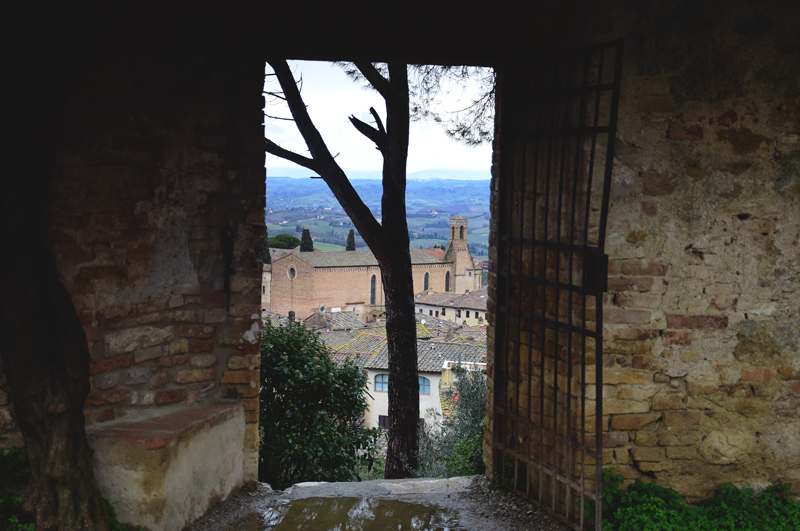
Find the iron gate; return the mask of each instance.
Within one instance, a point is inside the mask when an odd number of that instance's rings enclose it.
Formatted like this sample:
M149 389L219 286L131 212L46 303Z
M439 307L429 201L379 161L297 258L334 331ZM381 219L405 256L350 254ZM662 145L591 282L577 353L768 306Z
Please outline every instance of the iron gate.
M623 48L621 40L544 57L525 65L502 69L498 94L499 109L498 136L500 142L498 220L495 237L497 282L494 340L493 428L493 467L497 479L527 499L532 500L575 529L585 529L592 519L600 530L601 504L597 503L594 515L583 513L588 501L600 499L602 456L602 301L607 282L607 259L604 248Z

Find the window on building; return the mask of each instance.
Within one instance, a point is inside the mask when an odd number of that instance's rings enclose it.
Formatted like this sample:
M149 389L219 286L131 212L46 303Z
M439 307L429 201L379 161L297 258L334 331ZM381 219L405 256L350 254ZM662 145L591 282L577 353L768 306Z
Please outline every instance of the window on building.
M419 310L419 313L424 314L424 311L421 307Z
M388 374L380 374L375 376L375 381L374 390L382 392L388 392Z
M461 310L459 309L457 310L456 311L456 317L460 318L461 316Z
M375 306L376 302L376 275L372 275L371 279L370 298L370 304Z
M429 274L426 272L424 276L424 285L423 289L427 291L429 288Z
M288 273L289 273L290 278L295 278L296 274L296 271L294 267L290 268Z
M378 424L380 428L388 430L389 428L389 417L384 415L379 415L378 420Z
M436 311L435 313L435 317L437 317L438 319L439 315L439 311Z
M450 289L450 273L448 272L446 272L445 277L445 287L444 291L449 293Z
M265 294L265 286L262 285L262 294Z
M442 316L446 316L446 309L444 308L442 308L441 313Z
M429 310L429 316L433 316L433 310Z
M464 240L464 228L462 225L460 228L460 239Z
M466 318L469 318L470 316L470 312L468 309L466 312Z
M430 380L424 377L418 376L419 388L419 394L430 394Z

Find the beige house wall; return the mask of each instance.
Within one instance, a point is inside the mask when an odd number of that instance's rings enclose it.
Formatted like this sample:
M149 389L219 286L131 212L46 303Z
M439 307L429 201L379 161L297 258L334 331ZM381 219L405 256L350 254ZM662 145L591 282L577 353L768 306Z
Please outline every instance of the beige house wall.
M367 397L368 410L365 416L365 426L372 428L379 427L379 416L388 416L388 392L382 391L374 391L375 377L380 374L388 374L388 370L380 370L368 369ZM442 410L439 389L441 378L441 373L419 373L419 376L427 378L430 382L430 394L420 394L420 418L424 418L427 425L441 421Z

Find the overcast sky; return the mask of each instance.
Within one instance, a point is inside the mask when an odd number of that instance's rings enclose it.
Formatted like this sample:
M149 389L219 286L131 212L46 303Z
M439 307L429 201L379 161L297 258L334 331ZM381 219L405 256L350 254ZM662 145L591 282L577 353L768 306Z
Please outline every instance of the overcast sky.
M341 68L325 62L303 61L289 61L296 78L303 78L302 94L310 115L323 137L338 163L345 171L358 172L355 177L369 177L359 172L381 172L382 158L372 142L355 130L348 119L351 114L369 124L375 123L369 113L369 107L375 107L385 124L385 103L376 92L364 89L349 78ZM485 180L490 178L491 148L489 144L473 147L458 143L446 136L441 126L426 122L411 122L408 164L408 174L425 170L473 170L472 178L485 174ZM274 120L265 117L265 136L282 147L308 156L307 149L293 122ZM310 177L311 171L266 153L267 176ZM267 95L266 115L291 117L285 104L277 104ZM454 110L469 104L469 94L465 96L459 93L446 100L445 108ZM279 91L279 86L274 77L266 77L265 90ZM460 176L457 171L451 171L450 176ZM267 64L267 73L272 72Z

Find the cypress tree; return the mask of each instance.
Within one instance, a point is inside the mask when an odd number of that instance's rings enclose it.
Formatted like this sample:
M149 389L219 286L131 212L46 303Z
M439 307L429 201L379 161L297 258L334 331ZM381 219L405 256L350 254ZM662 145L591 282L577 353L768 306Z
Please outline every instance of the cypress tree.
M311 237L309 229L303 229L300 246L300 252L309 252L314 251L313 241Z
M265 224L265 228L263 238L262 254L262 258L263 264L271 264L271 256L269 250L269 243L268 230Z
M346 245L346 251L355 251L356 249L355 238L355 233L354 229L350 229L349 233L348 234Z

